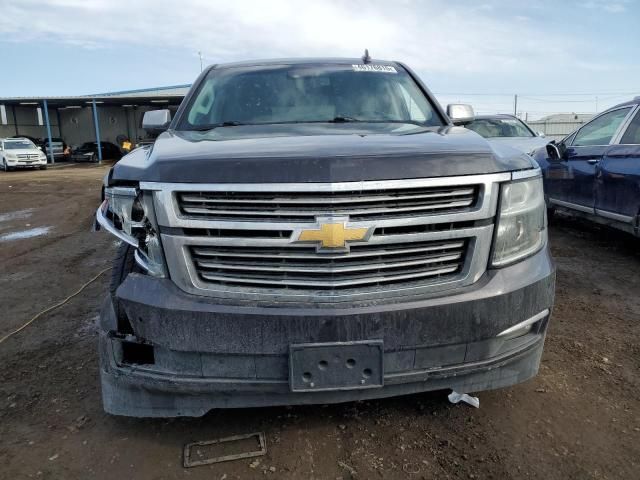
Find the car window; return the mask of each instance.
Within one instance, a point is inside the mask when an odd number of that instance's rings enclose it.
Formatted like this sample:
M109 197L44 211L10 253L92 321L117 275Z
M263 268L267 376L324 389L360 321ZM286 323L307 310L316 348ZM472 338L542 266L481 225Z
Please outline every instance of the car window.
M31 141L27 140L15 140L17 141L13 141L5 142L5 149L7 150L20 149L35 149L36 147Z
M600 116L584 126L579 130L574 138L572 146L584 146L607 145L609 144L613 136L631 109L631 107L614 110Z
M491 118L487 119L476 119L465 127L471 129L485 138L506 137L531 137L535 136L521 121L515 118Z
M620 142L622 144L640 144L640 113L636 112L635 116L628 126Z

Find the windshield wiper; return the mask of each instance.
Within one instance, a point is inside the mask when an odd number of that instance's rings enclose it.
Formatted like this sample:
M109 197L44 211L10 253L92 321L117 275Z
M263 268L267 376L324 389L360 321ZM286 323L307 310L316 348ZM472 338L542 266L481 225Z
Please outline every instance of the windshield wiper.
M196 126L190 130L197 131L208 131L220 127L238 126L247 125L237 121L226 121L218 123L202 125Z
M426 126L425 124L417 121L411 120L380 119L361 119L348 116L337 116L332 119L321 123L348 123L352 122L363 123L378 123L407 124L411 124L424 127Z
M336 116L332 119L327 121L327 123L340 123L357 122L361 122L362 120L357 119L353 117L340 115Z

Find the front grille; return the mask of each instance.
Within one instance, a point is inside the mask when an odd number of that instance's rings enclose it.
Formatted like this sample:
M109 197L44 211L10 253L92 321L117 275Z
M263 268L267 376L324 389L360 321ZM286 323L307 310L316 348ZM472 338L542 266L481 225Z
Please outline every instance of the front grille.
M17 158L23 160L36 159L40 156L37 154L19 154L18 153Z
M511 179L511 173L488 174L415 179L318 183L263 183L214 184L141 182L140 189L154 192L154 205L170 277L185 292L233 301L271 301L316 304L337 304L354 301L379 301L434 293L470 285L481 277L488 264L500 184ZM350 240L345 233L356 229L366 229L365 238ZM335 228L336 224L343 224L345 229Z
M375 220L400 217L456 213L470 210L477 204L479 185L463 185L451 187L423 187L368 190L364 191L358 190L331 192L268 192L200 191L176 192L180 212L184 217L213 220L268 221L309 221L320 215L348 216L353 221Z
M469 239L456 240L368 245L353 245L348 253L317 253L315 247L290 247L193 246L189 248L191 260L200 280L209 285L224 285L279 289L336 290L372 287L391 284L411 283L419 280L425 282L441 281L459 274L464 264Z

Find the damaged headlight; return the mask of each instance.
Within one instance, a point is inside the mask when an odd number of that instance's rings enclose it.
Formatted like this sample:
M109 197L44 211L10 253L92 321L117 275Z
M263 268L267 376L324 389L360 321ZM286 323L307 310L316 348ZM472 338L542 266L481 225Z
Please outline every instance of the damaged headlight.
M501 266L518 261L540 250L546 242L547 237L546 220L546 210L543 192L542 177L537 177L509 182L502 185L501 190L499 212L493 250L493 266Z
M159 277L166 277L166 268L157 226L151 193L139 191L136 187L111 187L104 190L105 199L97 213L97 220L100 225L115 236L136 248L135 255L136 262L151 275Z

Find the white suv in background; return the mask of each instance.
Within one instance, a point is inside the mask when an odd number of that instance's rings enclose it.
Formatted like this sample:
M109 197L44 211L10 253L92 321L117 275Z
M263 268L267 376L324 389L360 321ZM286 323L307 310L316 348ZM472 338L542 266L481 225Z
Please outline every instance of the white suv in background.
M19 167L35 167L43 170L47 168L47 159L45 154L31 140L24 138L12 138L10 139L4 139L0 140L0 168L6 171Z

